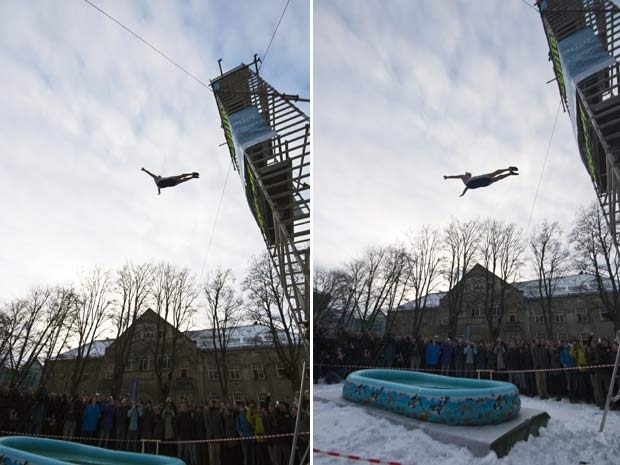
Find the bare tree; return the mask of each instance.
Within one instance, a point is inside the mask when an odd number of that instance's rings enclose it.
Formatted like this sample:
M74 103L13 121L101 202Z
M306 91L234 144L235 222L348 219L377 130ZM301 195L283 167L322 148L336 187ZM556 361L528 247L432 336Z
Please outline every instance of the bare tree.
M603 215L598 204L595 202L585 208L581 208L578 212L569 238L573 251L573 257L577 267L581 271L595 278L597 285L597 294L614 325L614 331L620 330L620 257Z
M230 269L224 270L217 268L212 278L207 280L204 290L207 303L206 313L211 332L208 337L212 347L220 386L224 397L228 397L228 376L227 354L230 341L242 318L242 313L241 309L242 301L234 287L235 279Z
M160 318L155 319L154 344L148 345L154 361L154 368L159 392L162 400L166 398L174 388L174 373L180 362L179 357L180 351L188 344L193 343L184 333L188 330L196 310L195 306L197 295L194 278L186 268L180 270L169 264L162 263L153 268L153 281L151 289L151 295L155 312Z
M361 257L350 262L345 269L346 283L346 291L344 295L349 301L346 307L348 311L347 319L354 318L358 319L362 330L368 330L372 328L381 311L402 301L410 283L409 263L406 250L401 245L371 247L365 250Z
M114 343L110 347L114 364L113 369L111 394L116 398L121 392L123 379L130 352L134 339L136 328L135 322L148 306L153 274L153 266L149 264L136 265L132 264L126 264L117 272L115 286L116 303L112 318L113 327L115 328L116 336Z
M540 226L535 229L530 239L530 248L532 255L532 265L537 275L539 296L538 303L542 312L546 335L549 339L553 337L553 330L554 312L553 299L559 280L569 270L569 252L562 242L562 230L557 222L550 223L545 220Z
M288 304L278 276L273 266L269 256L265 254L261 258L252 260L244 285L251 306L250 315L254 320L268 329L270 336L270 345L275 349L275 357L272 362L282 364L285 375L291 384L291 393L294 394L300 384L301 378L300 367L304 353L300 335L296 328L291 310Z
M110 316L109 312L112 298L112 283L109 272L97 268L83 279L77 291L76 300L76 310L74 322L75 339L78 345L70 381L69 393L72 397L76 395L83 378L87 360L90 356L93 344L103 333L106 329L105 324Z
M440 252L440 236L437 230L424 226L414 234L409 234L409 251L411 282L410 291L413 306L412 310L413 318L411 333L416 336L419 335L423 322L428 296L430 293L434 292L441 276L440 273L441 257Z
M62 287L58 286L50 291L50 298L47 303L43 317L39 323L42 328L39 332L38 341L40 346L32 348L29 358L25 363L20 378L18 382L21 382L27 374L29 367L38 359L43 359L45 362L45 369L40 380L40 384L44 385L53 368L54 364L46 363L51 360L56 360L60 354L67 348L67 344L72 334L72 329L76 313L76 296L73 288Z
M490 273L485 273L484 309L484 313L489 333L493 340L498 336L501 329L507 301L513 296L509 291L510 287L518 278L525 246L522 236L522 230L513 223L508 224L489 218L480 223L480 233L479 254L483 265Z
M450 290L446 296L448 308L448 337L455 338L457 329L458 318L462 315L467 273L471 267L477 251L477 245L479 230L478 221L464 223L454 219L444 230L444 251L445 257L443 273L444 278Z

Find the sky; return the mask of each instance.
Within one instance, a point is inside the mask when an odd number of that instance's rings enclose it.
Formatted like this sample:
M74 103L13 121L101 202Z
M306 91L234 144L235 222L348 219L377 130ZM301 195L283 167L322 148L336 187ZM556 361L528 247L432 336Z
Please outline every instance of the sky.
M548 48L539 13L521 0L478 2L455 0L431 2L400 0L384 1L314 0L314 96L314 267L332 268L360 255L365 247L391 243L405 238L406 233L423 225L443 227L453 218L468 222L478 217L491 217L521 226L526 232L544 219L558 222L568 231L577 209L595 200L594 189L580 158L568 113L560 112L552 139L552 132L560 101L556 82L546 83L555 77L548 56ZM515 165L521 173L483 189L471 190L459 198L464 186L460 180L443 180L443 175L486 173Z
M212 93L84 1L37 0L26 2L0 2L0 201L3 221L0 230L0 301L18 298L35 286L71 283L96 266L116 270L126 263L167 262L194 271L201 281L216 267L230 268L241 281L251 257L263 254L266 247L247 205L237 173L232 170L229 155ZM219 75L218 58L224 71L251 61L255 53L264 59L260 73L277 91L310 97L310 9L308 0L291 0L266 57L265 53L287 0L262 0L259 6L251 0L218 0L156 1L92 0L97 5L205 83ZM200 178L163 191L159 197L153 180L140 170L141 166L164 176L197 171ZM299 105L308 114L309 105Z

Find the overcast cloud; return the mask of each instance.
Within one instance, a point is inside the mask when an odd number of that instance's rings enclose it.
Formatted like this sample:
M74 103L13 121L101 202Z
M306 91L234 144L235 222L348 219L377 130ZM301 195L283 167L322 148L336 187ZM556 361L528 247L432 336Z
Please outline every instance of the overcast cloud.
M480 2L450 0L431 2L400 0L384 1L314 0L314 210L314 266L336 266L360 253L364 246L387 243L403 238L408 230L424 224L444 226L453 218L466 221L488 216L515 223L526 229L532 212L531 227L545 218L568 225L577 208L595 199L593 187L582 164L567 113L560 112L536 204L534 199L560 99L556 83L546 84L554 75L539 14L519 0ZM459 197L464 187L460 180L444 181L442 176L471 172L476 175L513 165L519 166L521 174Z
M230 164L227 148L218 146L224 142L213 94L84 2L35 0L26 2L0 2L0 200L3 221L0 230L0 300L16 298L35 285L68 282L96 265L115 268L127 262L165 261L194 270L201 279L214 266L231 267L241 278L251 255L263 254L265 246L245 200L237 173L231 170L210 250L207 250L214 224L218 203ZM205 82L219 75L218 57L225 71L264 53L285 4L285 0L107 1L94 2ZM292 0L260 72L279 91L309 97L310 53L308 0ZM158 194L152 180L139 169L143 167L165 176L198 170L202 177Z

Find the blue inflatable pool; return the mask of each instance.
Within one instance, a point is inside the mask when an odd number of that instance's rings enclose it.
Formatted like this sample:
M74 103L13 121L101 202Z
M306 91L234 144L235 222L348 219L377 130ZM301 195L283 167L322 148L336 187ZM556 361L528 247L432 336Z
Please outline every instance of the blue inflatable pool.
M380 369L370 369L353 372L347 376L343 389L343 397L350 401L383 409L421 420L452 425L484 425L501 423L516 416L520 409L520 399L518 389L513 384L505 382L464 378L456 378L418 372Z
M177 458L110 450L66 441L20 436L10 436L0 438L0 465L186 465L183 461Z

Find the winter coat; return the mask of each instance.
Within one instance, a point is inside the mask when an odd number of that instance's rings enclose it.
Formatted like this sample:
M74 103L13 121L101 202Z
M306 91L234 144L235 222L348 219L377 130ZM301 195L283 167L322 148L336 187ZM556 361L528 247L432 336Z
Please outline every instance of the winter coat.
M82 433L93 433L96 431L97 425L99 418L100 412L100 408L99 404L95 404L89 403L84 409L82 417Z
M469 345L464 348L463 352L465 357L465 363L468 365L473 365L474 363L474 359L478 352L476 347Z
M425 355L426 365L436 366L439 360L440 348L439 344L435 343L430 343L426 345L426 353Z
M243 412L238 412L236 420L236 430L238 434L242 437L253 436L254 432L252 427L245 414L245 412L241 411Z
M105 404L101 409L102 418L100 427L102 431L111 432L114 426L114 422L116 415L116 406L114 405Z
M222 414L218 408L212 407L214 408L209 407L204 414L204 421L206 432L206 439L215 439L224 437L224 424Z
M571 355L570 351L570 347L566 346L561 350L560 355L560 362L563 367L573 368L577 366L577 363L573 355Z
M449 365L452 363L453 353L453 348L452 344L446 342L441 344L441 364L444 365Z

